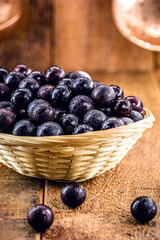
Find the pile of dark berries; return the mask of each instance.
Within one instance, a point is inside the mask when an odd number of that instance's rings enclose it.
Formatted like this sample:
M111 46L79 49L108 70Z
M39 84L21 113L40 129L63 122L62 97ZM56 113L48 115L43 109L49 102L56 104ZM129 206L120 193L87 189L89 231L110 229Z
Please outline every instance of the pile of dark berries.
M55 66L48 68L43 74L38 71L31 71L31 69L24 65L18 65L10 72L5 68L0 68L0 132L21 136L49 136L78 134L83 133L100 130L104 130L129 124L143 119L144 112L142 103L139 98L132 96L125 97L122 89L116 85L109 85L101 83L102 82L93 81L88 73L81 71L66 73L62 68Z

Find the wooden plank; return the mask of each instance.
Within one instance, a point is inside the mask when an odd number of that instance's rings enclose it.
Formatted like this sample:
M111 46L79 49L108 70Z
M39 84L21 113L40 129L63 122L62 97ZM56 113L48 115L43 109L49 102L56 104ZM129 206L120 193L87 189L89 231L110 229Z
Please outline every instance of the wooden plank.
M42 240L49 240L53 239L60 240L64 239L67 240L73 239L78 240L86 239L103 240L126 240L130 239L143 240L151 240L159 239L160 231L160 213L158 212L154 220L145 225L138 224L131 215L130 210L130 206L133 200L137 197L143 195L149 196L155 200L159 209L159 193L160 183L159 179L160 171L160 142L159 138L160 126L158 121L160 112L160 93L154 75L146 74L92 74L93 78L109 84L118 84L124 89L125 95L137 95L143 102L145 107L149 108L155 116L157 120L152 129L147 130L142 137L127 155L115 168L96 178L83 183L87 193L87 197L85 203L80 207L74 210L68 209L62 202L60 198L60 192L63 184L48 181L45 188L45 203L51 207L55 213L55 221L51 228L43 236Z
M50 30L52 5L51 0L41 1L36 0L32 1L30 0L26 0L23 4L23 14L22 18L14 30L7 36L3 39L1 39L0 44L0 66L4 66L10 69L18 63L22 63L26 64L35 70L39 70L43 71L49 67L50 61Z
M0 215L0 227L1 239L6 240L10 240L14 239L19 240L36 240L40 239L40 234L37 234L29 225L27 221L27 214L29 209L35 204L43 203L43 181L41 180L23 176L1 164L0 165L0 210L1 208Z
M33 69L45 70L50 65L50 22L52 5L51 0L42 1L34 0L35 1L26 0L24 6L24 14L20 22L11 35L6 36L0 43L0 65L9 68L11 68L18 63L22 62L28 65ZM0 238L4 240L41 240L41 235L36 233L29 225L27 221L27 215L28 211L34 204L43 203L43 191L44 181L23 176L0 164L0 214Z
M110 72L121 71L147 71L153 69L153 59L152 52L143 49L131 43L123 37L121 35L116 28L112 18L110 6L111 4L111 0L59 0L55 0L53 23L55 27L52 32L52 37L54 40L55 48L51 48L52 55L57 59L51 59L53 64L61 66L69 71L75 70L98 71Z

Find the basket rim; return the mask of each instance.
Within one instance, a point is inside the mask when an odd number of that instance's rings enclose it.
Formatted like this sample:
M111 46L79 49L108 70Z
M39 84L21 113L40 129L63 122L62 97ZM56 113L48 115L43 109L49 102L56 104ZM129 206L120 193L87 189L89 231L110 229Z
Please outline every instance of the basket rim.
M6 141L9 142L14 142L18 141L20 143L30 143L35 145L41 143L46 144L49 142L60 142L64 141L67 142L67 140L70 141L76 141L76 140L81 138L82 136L82 139L92 138L104 138L107 136L121 134L124 132L126 133L127 130L135 132L137 130L135 129L144 128L144 130L147 128L151 128L153 123L155 120L154 116L153 115L150 110L149 110L145 108L144 109L146 113L143 119L139 121L122 126L110 129L104 130L95 131L76 135L69 135L49 136L44 137L30 136L16 136L11 134L1 133L0 134L0 140ZM125 132L124 130L125 128Z

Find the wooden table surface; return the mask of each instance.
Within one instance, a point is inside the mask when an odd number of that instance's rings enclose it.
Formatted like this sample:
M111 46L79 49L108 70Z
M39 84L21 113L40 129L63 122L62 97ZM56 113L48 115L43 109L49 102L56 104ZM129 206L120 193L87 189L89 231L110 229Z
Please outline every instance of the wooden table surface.
M149 108L155 116L156 120L152 129L147 130L133 148L119 164L114 169L110 170L98 177L83 183L87 193L87 197L85 203L77 209L72 210L66 207L62 202L60 198L60 192L63 184L23 176L8 168L1 164L0 165L0 239L7 240L52 240L85 240L89 239L98 240L126 240L130 239L145 240L156 240L160 239L160 148L160 126L159 122L160 112L160 87L157 74L153 73L119 73L115 74L92 74L94 79L110 84L118 84L124 89L125 95L137 95L143 102L145 107ZM36 232L27 224L27 212L33 204L43 203L51 207L55 215L54 225L42 235ZM141 225L132 218L130 211L130 205L135 198L142 195L146 195L154 199L157 204L158 212L155 218L147 224Z

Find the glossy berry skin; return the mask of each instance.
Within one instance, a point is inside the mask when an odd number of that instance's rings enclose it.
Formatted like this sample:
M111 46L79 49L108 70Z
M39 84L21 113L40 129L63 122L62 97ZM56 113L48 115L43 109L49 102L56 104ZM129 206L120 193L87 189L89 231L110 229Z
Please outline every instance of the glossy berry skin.
M71 89L75 95L81 95L79 94L89 95L91 92L93 88L93 81L91 79L83 77L79 77L81 78L78 78L74 81L72 82Z
M80 118L84 118L82 117L89 111L93 109L94 109L94 104L91 98L88 97L84 95L80 95L76 96L70 101L69 108L70 113L75 114Z
M28 211L27 218L28 222L32 228L33 228L39 232L45 232L52 224L54 219L54 215L52 211L49 207L45 205L40 204L35 206L34 206Z
M29 117L31 118L32 112L35 106L40 103L45 103L46 101L42 99L35 99L35 100L31 102L28 106L27 111Z
M76 71L82 76L80 77L88 78L92 80L91 76L86 72L84 71Z
M47 101L49 101L51 97L51 93L55 87L52 85L43 85L45 86L41 86L38 91L37 93L37 97L43 99Z
M45 77L40 71L34 71L30 73L27 77L29 79L34 79L38 82L40 86L43 85L45 85L46 82Z
M45 73L46 82L49 84L54 85L52 86L56 86L61 79L65 78L65 71L61 68L57 66L53 66L53 67L48 68Z
M117 127L123 126L124 125L123 121L115 117L110 117L112 118L109 118L102 123L101 126L101 130L105 130Z
M8 86L4 83L0 82L0 101L4 100L8 100L10 96L10 90Z
M41 125L37 128L37 136L52 136L63 135L64 133L62 128L58 123L50 121L49 121L47 122L46 122Z
M16 120L16 116L15 113L7 109L1 108L0 111L0 132L4 132L8 130L12 127Z
M61 80L58 82L58 85L64 86L64 85L68 87L70 90L71 86L73 80L68 78L65 78Z
M76 126L73 130L72 135L80 134L83 133L92 132L93 130L94 129L90 126L85 124L80 124Z
M96 103L101 104L105 106L107 106L113 103L115 99L115 95L116 96L114 91L113 88L108 85L104 84L100 85L93 89L92 94L91 93L92 98Z
M102 109L101 107L97 109L101 111L108 117L112 115L112 108L111 107L107 107L103 108Z
M62 116L66 115L67 112L66 109L57 108L55 109L56 113L56 121L59 121Z
M12 103L8 101L1 101L0 104L0 108L4 108L10 110L14 112L14 107Z
M143 111L143 105L141 101L138 97L134 96L128 96L124 98L126 99L131 103L132 109L138 112L142 113Z
M134 218L143 224L148 222L152 220L155 216L157 212L157 207L155 202L150 198L145 196L142 196L137 198L132 202L131 209L131 213Z
M9 71L8 70L4 68L0 68L0 82L3 82L4 78L8 75Z
M30 79L26 78L22 80L19 84L19 88L26 88L30 90L33 94L37 94L36 93L40 87L39 83L34 79Z
M127 125L131 123L135 123L134 122L131 118L127 117L121 117L120 119L123 121L124 125Z
M86 192L83 186L79 183L69 183L67 184L62 188L61 193L61 198L64 204L68 206L68 207L75 208L83 204L86 198Z
M58 86L56 87L55 87L51 93L51 96L50 101L52 105L53 103L53 106L62 107L66 106L70 100L71 96L71 92L68 88L67 86Z
M82 76L81 75L79 72L73 71L74 72L70 72L65 75L65 78L75 79L74 80Z
M142 114L136 111L132 110L129 115L130 118L135 122L142 120L144 117L141 115Z
M125 116L131 112L132 111L132 107L130 103L127 99L118 99L115 104L114 108L114 112L116 115L117 116Z
M22 136L35 136L35 126L28 120L21 120L19 121L14 125L12 133L13 135Z
M107 119L106 115L102 112L98 110L92 110L88 112L84 115L83 123L84 123L90 126L95 130L100 130L102 122L103 122Z
M93 81L93 85L95 85L93 87L95 88L101 85L102 85L102 83L98 81Z
M64 115L62 118L61 116L60 123L63 129L65 134L72 134L73 129L78 125L79 121L79 120L75 115L71 114L68 114Z
M12 104L16 106L16 108L21 108L21 110L24 106L25 107L31 102L32 98L32 94L30 90L26 88L21 88L23 89L17 89L14 91L13 92L11 96L11 102L14 103Z
M4 79L4 83L11 89L9 90L13 90L17 88L18 88L18 86L22 79L26 78L25 77L22 73L18 72L10 72Z
M115 99L117 100L118 99L122 99L124 96L124 92L123 91L119 86L115 85L111 85L111 86L115 92L116 96Z
M27 65L20 64L16 66L15 66L12 71L19 72L26 76L30 73L31 73L31 69L26 66Z
M47 103L40 103L38 104L34 107L32 111L31 118L34 122L35 124L39 125L47 121L54 121L55 119L55 110L52 106Z

